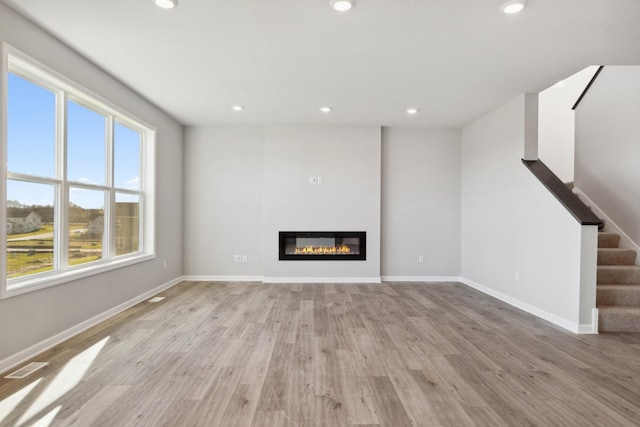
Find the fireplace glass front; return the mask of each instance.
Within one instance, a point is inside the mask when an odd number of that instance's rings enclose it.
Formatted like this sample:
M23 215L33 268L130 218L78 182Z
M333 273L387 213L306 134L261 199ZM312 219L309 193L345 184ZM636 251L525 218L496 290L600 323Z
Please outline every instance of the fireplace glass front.
M279 232L279 260L366 260L366 232Z

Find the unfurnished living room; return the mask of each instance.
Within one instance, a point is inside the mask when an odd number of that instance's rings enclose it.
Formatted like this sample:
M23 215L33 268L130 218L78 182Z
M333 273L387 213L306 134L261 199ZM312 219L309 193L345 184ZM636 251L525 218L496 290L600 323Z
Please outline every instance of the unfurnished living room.
M640 3L636 0L109 0L0 0L0 94L1 212L6 223L0 287L0 426L23 426L639 426L640 417Z

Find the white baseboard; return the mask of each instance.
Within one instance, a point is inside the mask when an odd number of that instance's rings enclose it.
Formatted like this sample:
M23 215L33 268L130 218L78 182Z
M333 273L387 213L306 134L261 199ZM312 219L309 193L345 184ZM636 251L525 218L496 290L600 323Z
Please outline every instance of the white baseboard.
M588 325L579 325L578 334L599 334L598 330L599 326L599 313L597 308L592 308L592 324Z
M262 282L264 278L263 276L239 275L186 275L188 276L183 276L182 280L191 281L198 281L221 282Z
M592 311L592 324L587 327L583 330L581 329L579 333L590 334L598 334L599 332L599 312L597 308L593 308Z
M123 311L183 281L183 277L179 277L157 287L131 299L121 304L82 322L70 328L44 340L0 361L0 373L5 372L49 349L78 334Z
M378 284L382 282L380 277L265 277L263 281L266 283L365 283L367 284L374 283Z
M252 282L275 283L381 283L380 277L274 277L254 276L232 275L187 275L182 278L183 280L190 281L228 282Z
M584 193L578 188L574 186L573 191L585 204L590 206L592 210L600 219L604 220L604 231L615 233L620 235L620 240L619 247L623 249L634 249L640 255L640 246L635 242L610 218Z
M561 327L577 334L597 334L597 316L594 324L587 325L575 323L531 305L509 296L484 286L465 278L461 278L460 282L466 285L506 303Z
M387 282L459 282L463 279L458 276L382 276L382 281Z

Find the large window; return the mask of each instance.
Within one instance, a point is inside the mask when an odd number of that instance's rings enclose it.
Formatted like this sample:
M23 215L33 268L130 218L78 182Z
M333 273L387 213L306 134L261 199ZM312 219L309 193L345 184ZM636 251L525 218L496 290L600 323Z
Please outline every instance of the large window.
M153 197L155 133L151 128L98 97L89 93L6 45L2 45L3 76L2 123L2 148L6 156L6 172L3 178L2 207L6 214L4 277L0 295L4 297L18 294L148 259L154 255Z

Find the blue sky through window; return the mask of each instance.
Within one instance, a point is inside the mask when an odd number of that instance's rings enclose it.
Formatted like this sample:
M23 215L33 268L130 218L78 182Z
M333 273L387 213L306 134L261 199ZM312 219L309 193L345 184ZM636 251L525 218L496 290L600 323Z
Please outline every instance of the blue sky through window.
M56 107L56 94L9 72L8 85L8 170L13 172L53 178L55 169L54 155L55 151Z
M105 163L106 137L106 117L69 100L67 104L67 153L68 157L67 168L67 180L79 182L104 185L106 168Z
M114 127L114 186L120 188L135 190L140 190L139 172L140 166L140 133L137 132L117 122Z
M8 73L8 168L9 172L49 178L55 178L56 98L56 94L13 73ZM67 180L87 184L106 185L106 117L71 100L67 104ZM114 124L114 183L116 187L134 190L140 190L140 151L141 137L140 133L119 123ZM15 200L26 205L52 205L51 186L28 184L9 180L8 185L8 200ZM104 208L104 198L99 191L80 191L72 186L70 190L70 200L86 209Z

